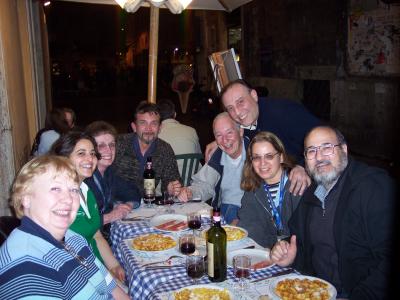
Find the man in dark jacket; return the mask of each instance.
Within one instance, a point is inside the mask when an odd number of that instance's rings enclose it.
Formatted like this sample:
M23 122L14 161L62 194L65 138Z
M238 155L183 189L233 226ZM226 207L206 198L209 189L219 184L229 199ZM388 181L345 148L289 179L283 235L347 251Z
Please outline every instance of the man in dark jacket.
M285 266L292 264L300 272L322 278L332 283L338 291L338 299L387 299L387 290L393 235L393 214L395 195L395 184L384 170L365 165L348 157L347 145L341 133L330 127L316 127L307 134L304 142L306 169L315 182L306 191L296 211L289 222L289 227L293 235L290 242L280 241L272 248L271 257L278 265Z

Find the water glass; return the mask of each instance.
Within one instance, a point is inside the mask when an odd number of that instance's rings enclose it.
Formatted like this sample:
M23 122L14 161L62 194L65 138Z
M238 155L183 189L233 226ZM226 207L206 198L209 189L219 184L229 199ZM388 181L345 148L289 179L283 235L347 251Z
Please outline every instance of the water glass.
M192 234L185 234L179 237L179 248L181 253L185 255L189 255L194 253L196 249L195 246L195 236Z
M163 196L163 204L166 208L165 212L168 213L175 213L175 212L171 207L172 204L174 204L174 200L175 196L172 194L168 193L168 191L164 191Z

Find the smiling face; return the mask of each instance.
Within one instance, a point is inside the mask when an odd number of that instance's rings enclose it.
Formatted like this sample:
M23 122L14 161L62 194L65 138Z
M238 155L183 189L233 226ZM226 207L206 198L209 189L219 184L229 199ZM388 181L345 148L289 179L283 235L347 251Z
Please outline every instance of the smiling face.
M281 163L283 162L283 158L282 154L277 154L277 151L270 142L258 142L254 143L251 150L252 164L254 170L257 175L267 183L271 184L279 182L282 174L283 170Z
M258 98L257 94L255 90L250 90L246 87L240 84L234 84L223 94L222 99L223 104L225 108L233 120L240 124L244 126L249 126L255 123L258 118L259 112L258 103L257 105Z
M322 155L320 150L317 151L315 158L311 159L305 159L306 169L309 174L318 184L322 184L327 190L338 179L346 167L348 162L347 155L347 145L345 144L334 147L332 154L328 155ZM305 149L312 147L319 147L327 144L338 145L338 140L334 131L328 128L321 127L315 129L307 135L305 142Z
M97 164L97 159L95 150L94 146L90 140L82 139L78 141L69 157L75 167L81 181L87 178L92 176Z
M98 152L100 153L101 157L98 161L97 166L101 173L103 173L113 162L115 158L115 139L113 135L108 133L104 133L97 136L95 136L95 138L97 145Z
M214 134L216 142L220 149L229 155L232 159L239 157L242 151L242 140L241 138L243 134L243 129L239 129L232 119L226 114L215 118L213 126Z
M75 219L77 211L79 207L79 184L64 172L57 172L52 168L45 173L35 176L30 185L25 196L23 196L22 203L25 215L32 219L36 223L48 231L56 240L61 240L64 236L66 231Z
M131 126L133 130L137 135L140 143L146 145L151 144L158 136L160 129L160 115L153 113L147 112L142 114L138 113L136 117L136 121L131 123Z

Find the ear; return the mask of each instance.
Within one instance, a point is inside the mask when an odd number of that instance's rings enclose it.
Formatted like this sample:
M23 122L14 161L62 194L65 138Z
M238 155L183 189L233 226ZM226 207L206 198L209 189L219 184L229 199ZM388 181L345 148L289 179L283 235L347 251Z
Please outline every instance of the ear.
M251 96L255 102L258 102L258 95L255 89L252 89L250 93Z
M241 126L239 130L240 136L242 138L244 134L244 130Z
M347 148L347 144L343 144L342 146L341 144L341 147L344 153L345 152L347 155L348 153Z
M22 198L22 199L21 203L24 208L24 209L28 209L30 208L31 200L29 195L24 195Z
M284 158L282 153L278 156L280 156L280 163L282 164L284 162Z
M136 126L134 122L133 122L130 124L133 131L134 132L136 133Z

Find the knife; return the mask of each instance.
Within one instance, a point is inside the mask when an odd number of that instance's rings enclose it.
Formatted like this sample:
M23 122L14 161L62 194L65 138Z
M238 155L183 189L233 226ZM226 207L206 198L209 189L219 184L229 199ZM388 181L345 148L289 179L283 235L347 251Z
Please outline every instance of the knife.
M272 278L288 274L293 273L294 273L294 269L290 268L289 269L275 273L275 274L262 278L251 281L251 283L257 282Z

